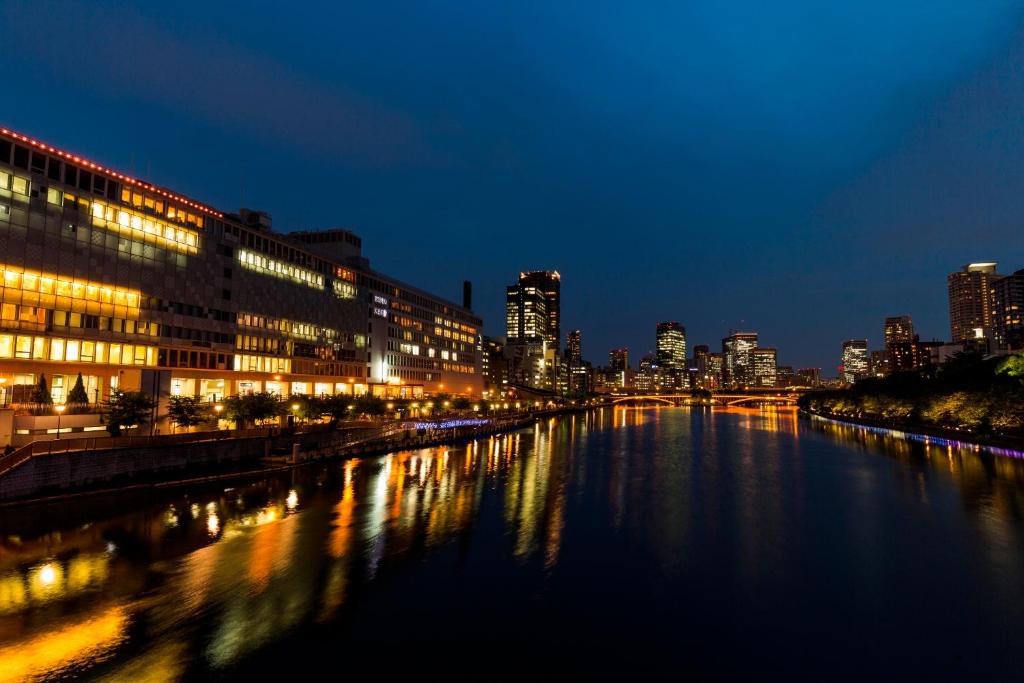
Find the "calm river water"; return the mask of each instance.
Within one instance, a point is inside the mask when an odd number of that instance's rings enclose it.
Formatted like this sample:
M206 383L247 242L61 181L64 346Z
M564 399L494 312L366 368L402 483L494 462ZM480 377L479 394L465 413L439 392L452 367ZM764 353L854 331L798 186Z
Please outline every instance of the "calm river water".
M0 510L0 680L55 677L125 680L346 678L354 676L483 679L516 676L665 676L693 680L756 678L942 680L1024 675L1024 461L892 439L801 419L789 409L619 409L548 420L530 429L465 445L312 466L257 481L142 494L107 495L41 507Z

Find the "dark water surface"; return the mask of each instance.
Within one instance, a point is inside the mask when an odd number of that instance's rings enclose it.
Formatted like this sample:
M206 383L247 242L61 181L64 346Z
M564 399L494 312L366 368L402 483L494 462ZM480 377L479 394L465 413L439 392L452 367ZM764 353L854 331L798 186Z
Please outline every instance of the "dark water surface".
M351 678L355 676L480 679L516 676L660 677L695 680L753 678L951 680L999 675L1020 681L1024 670L1024 461L895 440L833 425L812 424L788 410L664 409L607 409L587 415L552 419L531 429L466 445L314 466L256 482L145 494L108 495L43 507L0 510L0 680L63 676L119 680Z

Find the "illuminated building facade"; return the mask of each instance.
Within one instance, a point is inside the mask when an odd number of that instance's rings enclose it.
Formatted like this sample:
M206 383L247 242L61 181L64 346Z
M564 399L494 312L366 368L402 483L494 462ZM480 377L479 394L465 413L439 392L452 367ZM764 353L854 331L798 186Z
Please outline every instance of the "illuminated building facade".
M993 324L996 342L1001 350L1019 350L1024 349L1024 270L1018 270L1013 274L994 280L991 287L993 307Z
M951 338L953 342L977 343L977 340L992 339L993 322L992 285L994 281L1001 277L996 271L997 266L995 262L966 264L960 271L949 274L947 279L948 289Z
M752 378L751 385L757 387L775 387L777 380L777 353L776 349L767 347L759 347L751 350L751 366Z
M269 215L247 209L230 215L161 187L125 175L5 129L0 129L0 265L3 279L0 319L0 373L7 403L23 401L43 374L59 404L80 371L91 401L107 397L111 389L142 390L159 398L181 394L217 400L229 395L260 391L281 394L352 394L409 395L440 390L477 395L483 387L477 343L482 321L468 310L373 271L360 253L360 238L347 230L285 235L273 232Z
M867 376L869 360L867 340L846 340L842 346L842 379L849 385Z
M800 386L816 388L821 385L821 368L801 368L797 370L795 381Z
M686 369L686 336L685 329L679 322L662 322L657 324L656 333L656 345L657 351L656 360L659 367L665 369L682 371Z
M571 363L582 363L582 348L581 331L577 329L569 332L567 336L566 357Z
M616 371L623 371L629 369L629 352L628 348L618 348L616 349L612 349L609 353L609 369Z
M543 341L557 353L560 343L560 274L556 271L530 271L521 273L517 284L506 287L506 311L507 339L509 344Z
M758 334L751 332L733 332L722 340L722 354L724 358L723 377L725 385L739 388L753 383L752 350L758 347Z

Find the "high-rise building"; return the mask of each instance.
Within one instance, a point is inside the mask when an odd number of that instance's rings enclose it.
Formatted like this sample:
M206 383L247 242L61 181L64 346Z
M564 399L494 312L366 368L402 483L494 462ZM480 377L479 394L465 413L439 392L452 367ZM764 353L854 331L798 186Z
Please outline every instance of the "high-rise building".
M1010 275L994 280L991 287L993 306L993 324L995 340L999 348L1006 350L1019 350L1024 349L1024 270L1019 270Z
M821 368L799 368L796 373L796 380L800 386L815 388L819 387L821 384Z
M885 365L881 366L873 362L870 369L870 374L879 376L893 372L907 371L915 369L921 365L917 343L917 337L914 333L913 322L909 315L886 317L883 331L885 346ZM876 360L873 354L872 360Z
M976 343L976 340L989 339L993 338L993 318L992 285L994 280L1003 277L996 272L997 263L992 262L966 264L960 271L949 274L947 279L948 287L950 325L952 341Z
M859 340L846 340L842 346L842 379L849 385L867 376L869 360L867 340L861 339Z
M879 378L887 376L890 372L889 360L889 356L887 351L883 349L871 351L869 373L871 376Z
M711 354L709 346L701 344L693 347L693 364L694 370L693 374L694 380L692 385L698 389L716 389L717 383L711 381L710 364L710 358Z
M758 335L754 332L733 332L722 340L722 352L724 359L723 380L726 385L733 387L741 387L753 383L751 351L758 346Z
M885 320L884 329L884 338L886 346L893 343L900 342L908 342L914 340L914 328L911 316L907 315L887 317Z
M768 347L758 347L751 350L751 371L752 385L758 387L772 387L776 386L777 374L777 353L776 349Z
M560 274L556 271L530 271L521 273L517 284L507 287L506 304L507 336L509 344L542 341L557 352L560 344Z
M659 388L659 375L656 357L652 354L646 354L641 359L639 365L639 370L634 377L634 388L638 391L652 391Z
M582 360L581 331L577 329L569 332L567 336L566 356L570 363L580 364Z
M704 374L704 380L705 384L704 389L713 390L721 388L723 382L724 362L724 355L720 353L709 353L707 359L706 370Z
M509 381L509 371L508 362L504 355L505 340L498 338L493 338L484 336L482 346L482 373L484 377L485 389L492 398L504 394Z
M776 373L776 387L787 387L792 386L795 382L795 373L792 366L778 366Z
M616 371L623 371L629 369L629 353L628 348L618 348L616 349L612 349L609 353L609 369Z
M657 363L661 369L684 371L686 367L686 338L685 327L677 322L659 322L656 329Z

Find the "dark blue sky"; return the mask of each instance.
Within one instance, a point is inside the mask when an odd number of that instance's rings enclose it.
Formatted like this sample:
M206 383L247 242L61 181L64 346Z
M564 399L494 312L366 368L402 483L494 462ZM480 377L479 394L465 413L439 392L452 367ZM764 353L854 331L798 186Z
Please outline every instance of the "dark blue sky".
M690 2L336 3L155 3L7 1L0 3L0 62L4 75L1 123L230 210L243 204L271 211L278 230L345 226L359 233L374 267L456 300L464 277L474 281L476 307L491 334L503 334L503 290L522 269L558 268L563 274L563 329L583 328L585 357L603 363L610 346L628 345L636 357L653 347L654 323L667 318L685 323L690 342L716 345L729 328L757 329L764 345L778 346L780 363L819 366L834 374L842 339L865 336L877 348L885 315L910 313L924 338L948 336L944 275L971 260L998 260L1005 272L1024 267L1021 227L1024 216L1024 4L1002 0L862 0L857 3L717 1Z

